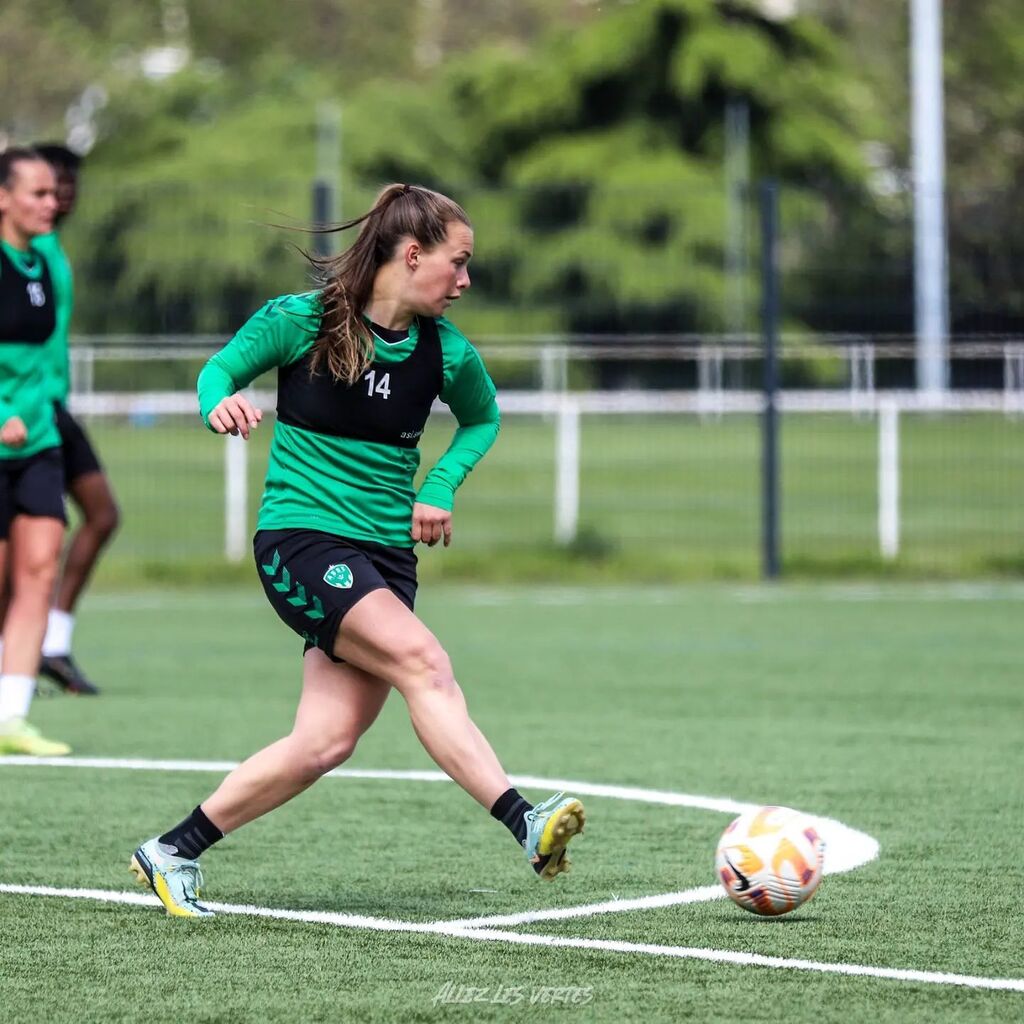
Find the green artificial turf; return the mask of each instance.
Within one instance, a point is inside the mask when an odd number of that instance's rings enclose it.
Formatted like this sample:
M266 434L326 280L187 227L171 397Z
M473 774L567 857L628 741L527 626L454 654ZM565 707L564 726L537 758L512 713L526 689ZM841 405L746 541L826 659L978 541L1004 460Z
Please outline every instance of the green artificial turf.
M891 586L424 588L419 612L448 648L475 717L511 773L644 787L758 803L782 803L841 820L879 840L880 858L848 874L827 876L811 904L780 920L754 919L725 900L518 925L516 933L750 952L799 960L1022 979L1021 866L1014 853L1022 844L1020 634L1024 589L1015 585ZM0 894L0 1021L393 1021L563 1019L614 1021L1016 1021L1024 1014L1024 994L574 948L553 948L227 915L202 923L171 920L156 909L53 896ZM233 834L203 857L209 900L422 922L580 905L713 885L712 853L728 815L589 795L587 832L573 844L574 871L550 886L537 882L507 832L450 783L331 778L271 815ZM288 730L298 691L300 643L276 620L253 585L246 589L153 590L92 595L81 614L76 654L105 689L100 699L38 698L31 717L46 733L69 741L80 757L238 760ZM0 883L130 892L127 861L136 843L174 824L217 784L221 773L0 765ZM348 766L369 769L431 769L395 694ZM530 1002L550 986L575 986L586 1004L547 1006ZM486 1000L464 1005L442 997L470 991Z

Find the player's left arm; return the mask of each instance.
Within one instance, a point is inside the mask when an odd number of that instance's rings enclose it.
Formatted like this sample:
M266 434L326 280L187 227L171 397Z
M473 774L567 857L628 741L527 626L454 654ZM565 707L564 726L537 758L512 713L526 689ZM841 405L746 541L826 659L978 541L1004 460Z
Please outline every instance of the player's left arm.
M478 353L464 338L450 362L446 359L445 384L440 396L456 418L458 425L449 447L426 476L419 490L413 512L412 539L432 545L442 539L446 547L451 541L451 520L455 491L494 443L500 428L500 415L495 395L495 388Z

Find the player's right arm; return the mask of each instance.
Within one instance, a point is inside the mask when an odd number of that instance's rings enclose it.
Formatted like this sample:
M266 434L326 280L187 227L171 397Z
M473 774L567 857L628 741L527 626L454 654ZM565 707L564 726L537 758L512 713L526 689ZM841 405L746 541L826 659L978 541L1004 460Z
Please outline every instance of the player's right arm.
M269 302L247 321L230 342L207 362L198 378L198 394L201 415L208 428L217 433L239 435L245 440L262 419L262 410L255 407L240 391L268 370L291 363L303 356L315 338L320 323L314 300L307 296L286 296Z

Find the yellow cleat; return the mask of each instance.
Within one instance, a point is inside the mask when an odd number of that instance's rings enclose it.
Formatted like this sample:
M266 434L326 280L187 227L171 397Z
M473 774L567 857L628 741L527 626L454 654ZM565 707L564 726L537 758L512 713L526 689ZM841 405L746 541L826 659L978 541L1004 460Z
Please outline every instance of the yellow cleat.
M533 864L540 878L551 882L560 873L567 873L572 867L565 850L571 839L582 832L585 824L585 813L582 803L577 799L559 793L526 812L527 836L524 846L528 860Z
M70 746L62 742L47 739L34 727L21 718L16 718L0 723L0 754L17 754L42 757L53 757L69 755L71 751Z
M142 844L133 854L129 866L139 885L150 888L159 898L169 915L177 917L208 918L215 916L213 911L199 902L203 881L202 872L197 861L178 857L168 851L175 847L164 847L157 837Z

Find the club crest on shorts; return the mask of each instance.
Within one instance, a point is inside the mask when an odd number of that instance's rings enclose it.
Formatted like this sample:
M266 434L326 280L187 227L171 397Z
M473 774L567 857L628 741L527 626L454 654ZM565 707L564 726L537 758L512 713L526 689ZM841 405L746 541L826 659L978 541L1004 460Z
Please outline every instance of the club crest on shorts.
M354 576L349 567L345 564L337 564L329 566L323 577L324 582L333 587L340 589L348 589L352 587L354 580Z

